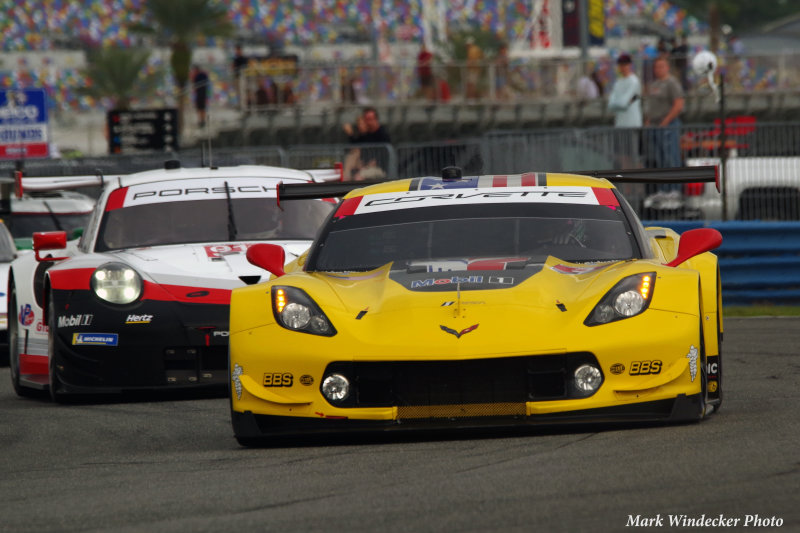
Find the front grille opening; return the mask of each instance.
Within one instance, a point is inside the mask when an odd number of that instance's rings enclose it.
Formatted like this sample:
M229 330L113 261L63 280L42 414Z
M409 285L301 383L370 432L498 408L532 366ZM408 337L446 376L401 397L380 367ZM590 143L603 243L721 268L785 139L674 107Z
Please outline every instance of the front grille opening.
M540 373L533 373L529 375L529 395L530 401L539 400L557 399L566 397L566 389L564 376L564 372L542 372Z
M201 370L227 370L228 362L227 346L214 346L210 347L204 347L201 358Z
M582 352L568 354L448 361L335 362L328 366L325 374L340 373L348 377L354 387L353 394L338 407L419 407L432 408L404 410L406 418L455 417L518 415L525 402L565 399L572 397L568 381L575 368L586 362L597 362L591 353Z
M225 383L227 379L227 346L207 346L203 347L171 347L164 350L164 371L167 384L180 385L207 384Z
M259 275L243 275L238 278L243 282L248 285L252 285L257 283L261 280L261 276Z
M165 350L164 365L166 370L195 370L197 366L197 348L168 348Z

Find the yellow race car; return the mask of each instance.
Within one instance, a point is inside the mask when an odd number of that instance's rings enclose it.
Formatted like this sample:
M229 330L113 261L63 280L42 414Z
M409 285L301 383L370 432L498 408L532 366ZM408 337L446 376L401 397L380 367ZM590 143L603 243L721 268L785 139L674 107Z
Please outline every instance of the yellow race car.
M667 228L645 228L612 181L713 181L716 167L577 174L531 173L518 175L462 177L459 168L447 167L440 176L391 181L354 189L357 183L286 186L279 189L279 201L346 194L318 234L310 250L285 267L282 247L267 244L250 247L247 259L274 274L268 282L234 289L230 309L230 381L232 423L236 439L243 445L258 444L264 437L304 433L599 421L688 421L702 419L721 404L721 304L718 258L709 251L721 245L721 235L714 229L695 229L680 235Z

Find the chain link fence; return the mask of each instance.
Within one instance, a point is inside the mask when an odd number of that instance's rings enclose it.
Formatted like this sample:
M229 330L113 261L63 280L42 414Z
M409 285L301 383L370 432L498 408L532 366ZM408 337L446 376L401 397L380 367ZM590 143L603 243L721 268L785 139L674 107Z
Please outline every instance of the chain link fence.
M390 179L439 174L444 166L460 166L466 175L487 174L513 174L537 170L556 172L670 166L659 165L654 153L670 142L679 155L678 165L725 164L721 171L725 196L719 194L712 184L689 184L682 186L627 185L619 186L641 217L652 220L800 220L800 123L757 123L752 117L738 116L727 120L724 128L718 123L682 126L670 139L657 137L658 128L624 129L609 127L540 129L523 131L490 131L481 136L454 141L364 145L336 144L193 149L174 153L156 153L70 159L26 160L23 165L27 176L83 175L101 173L105 175L123 174L160 168L166 159L180 159L183 166L262 164L302 169L330 168L337 162L343 162L345 180L360 180L384 177ZM0 161L0 175L10 176L17 165L16 161Z

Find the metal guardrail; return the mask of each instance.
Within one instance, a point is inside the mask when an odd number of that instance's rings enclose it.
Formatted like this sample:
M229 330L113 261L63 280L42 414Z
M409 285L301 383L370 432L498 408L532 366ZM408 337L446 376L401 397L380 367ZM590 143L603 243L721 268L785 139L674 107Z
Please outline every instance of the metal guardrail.
M642 218L664 220L800 220L800 123L755 123L750 116L733 118L723 130L718 124L688 125L680 128L672 138L679 157L672 165L659 164L651 151L660 146L649 142L659 130L654 128L624 129L611 127L555 128L528 130L491 130L479 136L451 141L364 145L344 144L298 144L290 146L260 146L183 150L178 153L155 153L70 159L27 160L25 166L27 175L71 175L128 173L162 167L165 159L179 158L184 166L260 164L306 169L332 167L335 162L344 162L346 179L400 178L437 174L445 165L461 166L466 174L513 174L532 170L563 171L594 170L717 164L725 157L723 175L725 195L721 196L712 185L695 184L662 186L626 184L619 186ZM0 161L0 175L10 175L15 161Z
M723 237L722 246L715 251L719 258L723 300L726 304L795 304L800 303L800 222L780 223L756 222L715 222L706 226L719 230ZM667 226L679 233L705 225L697 222L670 222L654 221L652 225Z

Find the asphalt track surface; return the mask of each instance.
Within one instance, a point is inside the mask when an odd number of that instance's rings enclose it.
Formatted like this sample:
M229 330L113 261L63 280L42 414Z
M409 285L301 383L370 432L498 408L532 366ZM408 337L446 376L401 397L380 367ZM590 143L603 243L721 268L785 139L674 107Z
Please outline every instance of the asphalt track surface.
M190 531L447 531L624 531L651 530L800 531L800 416L800 318L726 320L724 351L725 402L720 412L701 423L672 426L588 427L361 438L333 441L313 441L254 449L240 448L232 436L226 398L142 398L61 406L45 400L17 398L11 387L7 368L0 368L0 531L22 532L77 531ZM669 527L669 517L740 519L730 527ZM625 527L638 516L640 526L645 518L661 519L663 527ZM783 521L781 527L753 527L752 516Z

